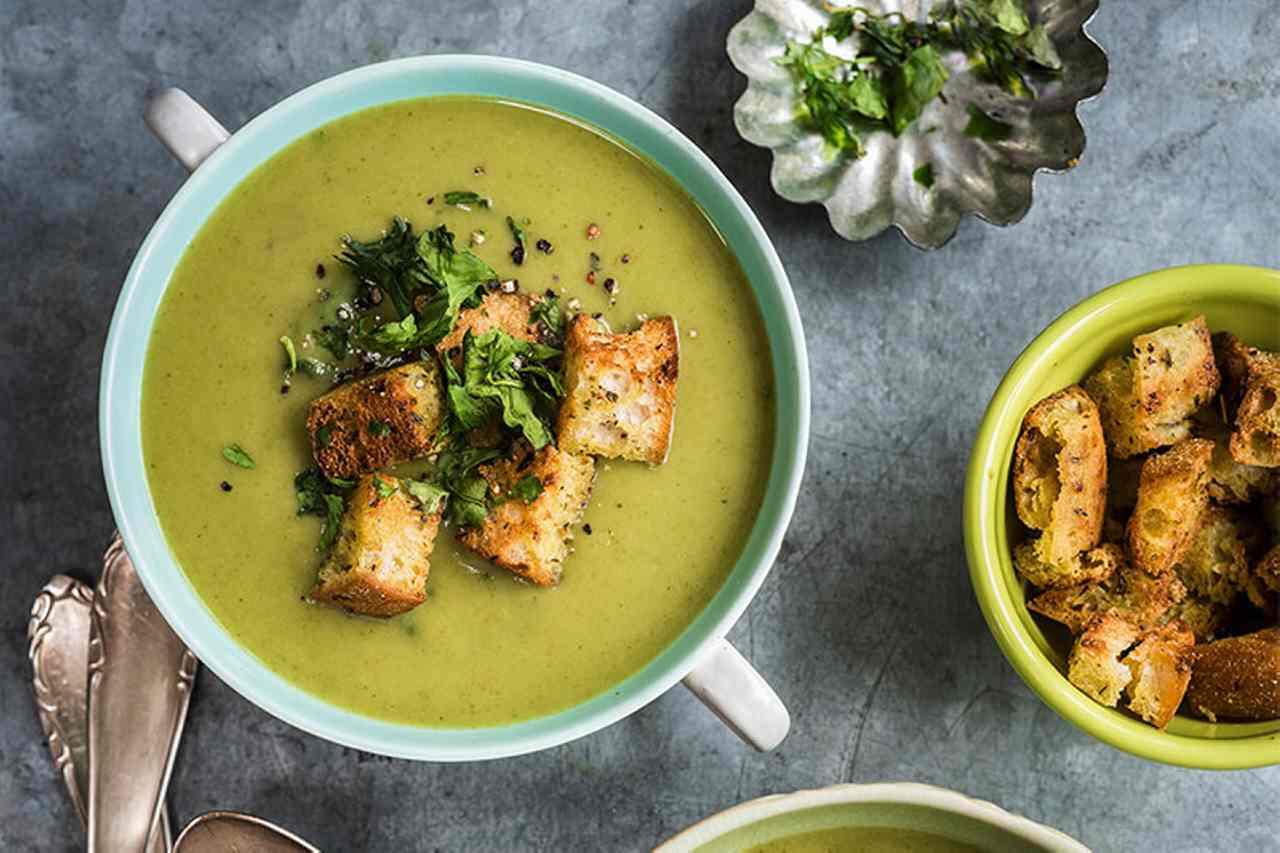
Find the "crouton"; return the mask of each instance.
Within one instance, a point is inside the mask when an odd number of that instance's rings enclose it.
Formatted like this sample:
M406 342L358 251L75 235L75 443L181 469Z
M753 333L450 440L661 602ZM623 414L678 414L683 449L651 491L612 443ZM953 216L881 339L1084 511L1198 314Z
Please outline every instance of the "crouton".
M1141 632L1136 626L1114 614L1102 614L1091 619L1077 638L1068 658L1068 680L1079 689L1098 702L1109 707L1115 707L1132 678L1130 668L1120 660L1124 653L1138 641Z
M1194 712L1213 721L1219 718L1255 720L1280 719L1280 628L1269 628L1249 635L1227 638L1196 647L1192 653L1192 673L1185 703Z
M1218 332L1211 337L1216 362L1222 378L1220 398L1223 417L1228 423L1234 420L1240 402L1244 394L1250 362L1258 354L1258 350L1245 344L1231 332Z
M1190 416L1214 397L1220 384L1220 376L1215 364L1209 332L1202 315L1184 324L1169 326L1133 338L1131 355L1109 359L1086 379L1084 387L1099 407L1106 436L1115 456L1124 458L1181 441L1190 435Z
M1029 609L1064 625L1074 633L1079 633L1093 617L1112 612L1144 630L1158 626L1171 608L1186 597L1186 589L1173 572L1155 578L1129 564L1118 546L1104 545L1090 553L1109 552L1105 559L1115 562L1115 570L1106 580L1086 582L1069 587L1046 590L1027 603Z
M1137 646L1122 659L1130 672L1131 679L1125 690L1128 700L1129 709L1157 728L1164 729L1173 718L1187 691L1191 676L1191 652L1196 642L1194 634L1181 622L1174 622L1143 636Z
M679 340L675 321L670 316L647 320L635 332L612 335L605 324L583 314L571 320L566 337L565 362L565 397L559 413L557 431L560 446L568 453L634 460L660 464L667 458L673 429L679 361Z
M307 426L316 463L327 477L347 479L425 456L433 452L436 433L447 414L439 368L434 361L420 361L399 366L344 384L312 402L308 410Z
M467 332L478 337L496 328L519 340L538 342L540 338L539 329L531 314L533 306L542 300L541 296L519 293L488 292L477 307L462 309L450 334L436 344L436 350L443 354L460 347Z
M1230 613L1230 608L1226 605L1189 595L1171 606L1159 620L1162 625L1176 621L1180 622L1191 630L1197 642L1206 642L1212 640L1220 628L1225 624Z
M1090 582L1102 582L1108 580L1120 564L1124 562L1123 554L1117 546L1103 546L1087 551L1079 552L1067 560L1054 564L1047 563L1042 560L1038 546L1043 537L1039 540L1030 540L1019 544L1014 551L1014 564L1019 574L1030 583L1042 589L1062 588Z
M1234 427L1229 446L1232 457L1241 464L1271 468L1280 467L1280 354L1259 351L1249 362L1249 369L1243 395L1235 414Z
M490 493L501 501L491 508L483 524L463 531L459 538L464 545L498 565L539 586L554 586L559 583L563 561L570 551L571 527L579 521L587 505L594 478L594 462L590 457L568 454L549 444L536 453L523 442L513 456L479 468L480 475L489 483ZM541 489L531 502L511 493L514 486L530 477L536 478Z
M319 572L318 581L309 596L311 600L329 603L355 613L376 617L393 617L407 612L425 601L429 563L440 521L439 507L428 512L402 489L400 480L383 473L362 476L349 498L338 535Z
M1269 549L1255 565L1252 571L1254 578L1265 588L1273 592L1280 592L1280 543Z
M1251 572L1251 567L1263 548L1264 536L1260 526L1250 518L1235 510L1211 504L1203 510L1199 528L1185 553L1175 566L1175 570L1191 595L1226 605L1231 603L1241 594L1245 594L1260 607L1265 603L1260 585Z
M1210 464L1208 488L1209 497L1219 502L1238 504L1249 503L1259 496L1273 491L1280 486L1280 470L1253 465L1243 464L1237 461L1230 452L1228 438L1216 440Z
M1013 473L1014 498L1018 515L1026 525L1043 532L1034 544L1041 562L1050 566L1067 566L1078 562L1078 555L1098 544L1103 524L1107 486L1107 466L1105 442L1096 405L1080 387L1072 386L1042 399L1026 414L1015 450ZM1067 571L1059 583L1037 584L1043 586L1062 586L1080 581Z
M1190 546L1200 523L1200 517L1208 501L1207 486L1209 465L1214 443L1205 439L1187 439L1164 452L1152 456L1144 462L1141 473L1137 504L1128 524L1127 541L1129 557L1135 565L1152 575L1164 574L1180 561Z

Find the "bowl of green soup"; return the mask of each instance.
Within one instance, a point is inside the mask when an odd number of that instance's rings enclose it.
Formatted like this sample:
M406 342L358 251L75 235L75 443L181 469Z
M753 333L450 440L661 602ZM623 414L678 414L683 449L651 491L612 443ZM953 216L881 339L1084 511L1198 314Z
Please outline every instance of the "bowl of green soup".
M974 853L997 850L1018 853L1087 853L1087 848L1062 833L1006 811L994 805L947 789L913 783L841 784L822 789L763 797L734 807L706 819L657 847L654 853L832 853L857 850L866 853Z
M524 753L570 741L622 719L682 680L737 732L760 749L777 745L790 725L785 708L761 677L723 638L760 587L781 544L802 476L809 425L808 367L799 316L783 266L755 216L711 160L664 120L611 89L557 69L495 57L434 55L367 66L318 83L273 107L230 136L188 97L171 89L152 102L149 124L193 173L153 226L128 273L109 332L101 378L100 432L107 489L120 531L151 598L192 651L225 682L269 713L318 736L364 750L420 760L472 760ZM555 574L511 573L512 561L464 547L457 525L492 519L496 503L528 519L559 486L554 475L516 473L505 491L490 476L503 465L467 412L490 410L523 447L559 453L544 405L576 380L559 373L561 339L524 341L474 324L454 348L427 348L463 316L522 296L543 329L593 320L596 338L624 349L659 317L680 360L662 362L677 418L647 462L592 456L590 497L576 497L576 517L555 518ZM370 370L404 371L406 347L423 344L416 388L436 375L447 421L408 411L408 426L439 442L431 451L398 456L359 486L323 466L332 440L373 448L402 425L368 418L348 434L314 422L315 401ZM358 572L368 554L406 545L365 520L383 500L403 502L430 524L430 553L398 553L394 563L424 584L409 604L378 588L374 619L342 593L318 602L317 569L339 549L364 549L335 570ZM391 394L383 382L365 402L377 407ZM542 555L545 529L522 543Z

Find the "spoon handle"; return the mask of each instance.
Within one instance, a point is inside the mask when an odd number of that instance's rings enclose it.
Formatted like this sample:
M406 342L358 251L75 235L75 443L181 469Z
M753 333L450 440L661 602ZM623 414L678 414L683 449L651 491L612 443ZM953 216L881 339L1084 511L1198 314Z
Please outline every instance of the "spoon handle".
M144 853L153 831L159 832L164 812L164 797L189 703L197 663L151 602L117 534L104 556L104 569L94 598L88 656L88 733L89 737L88 846L90 853Z

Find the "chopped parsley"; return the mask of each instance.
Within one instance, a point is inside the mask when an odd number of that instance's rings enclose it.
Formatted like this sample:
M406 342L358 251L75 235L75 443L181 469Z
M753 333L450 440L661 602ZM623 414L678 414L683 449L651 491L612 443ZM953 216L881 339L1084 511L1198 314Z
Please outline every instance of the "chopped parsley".
M286 367L286 376L290 375L298 369L298 360L294 343L289 336L282 336L279 340L285 352L287 360Z
M457 206L466 209L472 206L482 206L487 208L492 206L492 199L472 191L450 191L443 194L444 203L451 206Z
M443 360L447 386L447 399L451 415L462 429L480 427L499 415L506 427L521 433L536 450L553 440L548 424L553 421L557 402L564 392L559 373L551 365L562 355L560 350L546 345L519 340L499 329L493 329L476 338L469 330L462 341L462 373L447 359Z
M553 291L548 290L539 301L532 306L530 313L532 322L542 331L544 340L557 342L563 339L565 328L565 319L561 309L559 296Z
M445 488L423 480L401 479L401 486L404 491L419 504L420 508L424 514L430 515L440 510L442 504L449 494Z
M326 479L317 468L311 468L297 474L294 481L298 516L309 515L319 516L323 521L317 550L326 553L337 539L345 506L345 499L342 493L355 484L350 481Z
M370 435L380 438L386 437L392 434L393 430L392 426L387 422L379 420L371 420L367 426L367 430Z
M223 448L221 454L225 460L242 468L251 470L256 467L256 463L248 453L237 443L233 443Z
M397 491L397 487L394 485L385 481L377 475L373 475L372 484L380 500L392 497Z
M530 504L540 496L544 489L543 483L534 475L527 475L515 483L509 491L512 496L521 500L526 504Z
M933 167L931 162L927 162L913 171L913 180L927 189L931 189L935 182Z
M512 261L515 265L522 265L525 257L526 249L526 236L523 228L510 216L506 216L506 223L512 235L515 245L510 254Z

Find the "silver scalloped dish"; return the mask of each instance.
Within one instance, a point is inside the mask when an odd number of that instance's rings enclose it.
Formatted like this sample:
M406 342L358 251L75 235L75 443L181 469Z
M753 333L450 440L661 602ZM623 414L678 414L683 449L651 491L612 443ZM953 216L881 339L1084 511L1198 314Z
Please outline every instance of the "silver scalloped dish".
M847 240L867 240L893 225L918 248L938 248L953 236L963 215L970 212L993 224L1006 225L1019 221L1031 206L1034 174L1040 170L1063 171L1074 168L1085 148L1085 132L1076 113L1078 104L1102 91L1108 76L1108 57L1085 30L1100 0L1029 0L1027 7L1032 20L1043 23L1064 63L1061 74L1034 81L1035 99L1019 99L970 71L966 57L957 50L944 58L952 74L942 93L899 138L881 131L866 137L864 157L829 154L819 133L802 125L796 118L797 97L790 72L776 63L789 40L804 41L830 18L821 0L756 0L754 9L731 29L726 45L732 62L748 79L748 88L735 105L735 125L743 139L773 151L771 182L777 194L795 203L818 202L826 207L832 227ZM971 104L1014 128L1006 139L991 142L965 134ZM924 17L920 0L861 0L856 4L879 14L898 12L912 19ZM924 164L932 165L934 184L926 188L912 176Z

